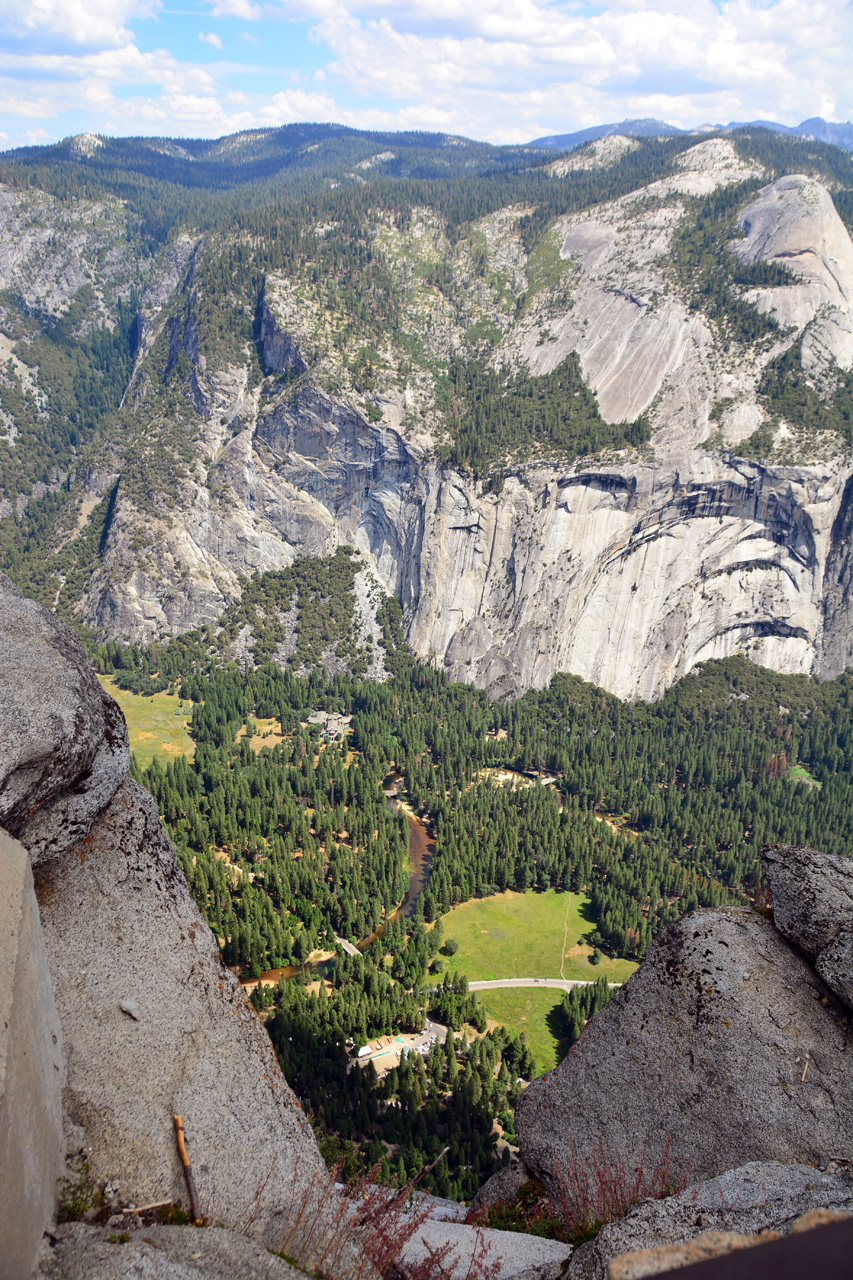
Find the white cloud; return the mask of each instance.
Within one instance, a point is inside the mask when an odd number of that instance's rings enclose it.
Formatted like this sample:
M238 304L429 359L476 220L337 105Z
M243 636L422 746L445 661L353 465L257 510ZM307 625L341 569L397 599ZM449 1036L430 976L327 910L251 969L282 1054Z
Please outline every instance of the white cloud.
M752 0L606 0L594 8L562 0L370 0L207 0L207 15L261 23L262 46L283 48L281 74L294 88L265 94L245 81L246 68L223 62L199 65L180 61L166 49L143 53L130 30L135 18L156 12L156 0L5 0L0 18L0 114L18 122L49 122L68 110L83 112L93 132L219 132L299 119L337 120L365 128L426 128L509 142L626 117L654 116L682 125L763 117L794 123L811 114L839 120L853 116L851 0ZM288 60L287 23L270 26L274 17L306 23L324 65L311 68ZM221 50L219 35L201 32L199 40ZM156 30L168 41L166 10ZM244 30L239 39L256 44L259 36ZM313 73L314 93L298 88Z
M336 56L330 67L354 92L367 97L390 95L420 107L424 123L453 120L455 130L493 139L522 140L538 132L567 129L628 116L657 115L681 125L764 116L792 123L812 113L840 119L853 112L851 85L851 6L832 0L816 0L806 9L799 0L728 0L719 10L712 0L614 0L592 16L538 0L487 0L476 7L454 0L367 0L356 9L332 0L305 0L299 10L314 19L314 38L328 44Z
M239 17L245 20L260 20L263 16L263 10L260 6L252 4L249 0L216 0L210 6L210 11L213 17Z
M0 31L9 39L21 43L24 47L52 45L69 42L79 47L97 48L121 46L129 41L131 35L127 25L132 18L149 15L159 8L159 0L4 0L0 14Z

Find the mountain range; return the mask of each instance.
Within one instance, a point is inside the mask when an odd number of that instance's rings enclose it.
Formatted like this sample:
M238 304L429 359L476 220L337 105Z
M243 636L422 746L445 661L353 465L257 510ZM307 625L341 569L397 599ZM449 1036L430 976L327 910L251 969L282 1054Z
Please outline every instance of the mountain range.
M776 122L760 120L749 122L731 122L727 125L704 125L687 131L656 119L632 119L610 124L603 124L564 134L550 135L534 139L530 145L570 151L588 142L616 134L634 137L671 136L683 133L722 133L747 128L761 128L786 135L840 146L848 150L853 149L853 122L828 122L820 117L812 117L795 126L789 126Z

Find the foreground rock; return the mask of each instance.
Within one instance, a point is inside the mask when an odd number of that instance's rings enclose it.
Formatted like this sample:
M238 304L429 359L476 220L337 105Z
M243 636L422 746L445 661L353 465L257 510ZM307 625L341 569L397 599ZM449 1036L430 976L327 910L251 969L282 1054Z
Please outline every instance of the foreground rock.
M823 1164L835 1157L845 1158L853 1142L853 1036L850 1017L842 1012L810 965L781 938L771 923L747 908L694 911L663 932L651 946L641 967L593 1022L560 1066L533 1083L523 1095L517 1114L521 1158L551 1190L558 1190L562 1172L582 1164L597 1142L603 1142L607 1160L621 1160L632 1170L644 1159L650 1172L670 1158L670 1180L689 1174L696 1181L756 1160Z
M806 847L773 845L762 849L762 862L772 891L774 924L781 933L811 959L824 981L847 1006L853 1009L853 858L841 855L831 855Z
M23 847L0 829L0 1238L2 1253L0 1268L4 1277L29 1276L35 1253L54 1212L56 1182L64 1167L62 1100L64 1061L61 1027L48 971L28 855Z
M818 1208L853 1213L853 1186L847 1178L822 1173L812 1167L771 1162L754 1162L665 1199L643 1201L624 1218L605 1226L594 1241L581 1247L571 1260L570 1280L603 1280L609 1264L620 1255L671 1246L707 1236L709 1232L754 1238L763 1232L787 1234L802 1215ZM698 1256L686 1260L700 1261Z
M464 1280L477 1274L476 1258L481 1257L487 1274L494 1280L558 1280L566 1274L566 1266L573 1251L572 1246L561 1242L510 1231L474 1228L463 1223L427 1220L404 1247L401 1260L406 1267L414 1269L445 1246L451 1247L442 1268L449 1280Z
M243 1225L255 1211L252 1232L277 1248L288 1207L322 1166L310 1128L281 1072L267 1034L232 974L222 965L215 940L192 899L150 794L128 780L73 855L38 867L35 880L45 942L66 1042L68 1075L65 1097L70 1149L85 1151L95 1182L118 1182L121 1202L143 1204L172 1199L187 1203L183 1172L177 1156L172 1116L183 1115L202 1213L228 1225Z
M95 817L106 806L128 773L129 763L127 731L120 709L101 687L75 636L65 624L19 591L4 574L0 576L0 824L27 847L33 864L64 852L85 835Z
M127 733L120 710L102 690L73 633L3 578L0 582L0 820L17 833L32 859L45 955L65 1048L63 1101L67 1152L85 1159L93 1183L109 1183L119 1203L189 1202L174 1135L173 1115L182 1114L202 1212L209 1219L248 1230L276 1249L301 1205L314 1221L327 1194L325 1170L308 1123L280 1070L268 1037L233 975L221 963L217 944L192 898L151 796L127 778ZM56 1174L52 1169L44 1190L53 1200Z
M255 1242L234 1233L215 1228L200 1230L185 1227L161 1226L144 1228L132 1235L107 1228L70 1224L57 1228L45 1246L34 1280L123 1280L131 1275L150 1280L296 1280L302 1273Z

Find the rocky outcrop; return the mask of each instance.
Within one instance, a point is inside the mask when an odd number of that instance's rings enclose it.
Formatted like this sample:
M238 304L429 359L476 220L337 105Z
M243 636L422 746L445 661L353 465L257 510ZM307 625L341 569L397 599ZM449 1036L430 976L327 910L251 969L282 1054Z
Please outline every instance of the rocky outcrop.
M692 911L657 937L638 971L586 1029L582 1037L559 1066L530 1085L516 1110L522 1160L548 1187L557 1188L564 1171L574 1168L587 1177L590 1156L602 1142L603 1159L652 1170L669 1163L670 1177L706 1178L751 1161L794 1161L818 1165L847 1154L853 1137L853 1030L850 1019L806 960L791 948L769 921L746 908Z
M43 608L25 599L4 580L0 585L0 793L3 819L32 850L44 948L64 1041L64 1112L68 1154L84 1158L96 1185L109 1184L122 1204L186 1200L183 1172L176 1150L172 1116L183 1115L202 1211L213 1220L244 1227L277 1248L289 1205L318 1179L318 1201L311 1215L322 1212L323 1165L308 1124L282 1075L267 1034L232 974L223 967L216 942L191 896L151 796L127 778L127 738L121 711L103 692L74 635Z
M67 1081L64 1097L70 1151L86 1152L93 1179L119 1185L122 1202L142 1204L186 1199L183 1172L176 1153L172 1115L182 1114L200 1202L205 1215L232 1226L250 1218L260 1196L252 1231L272 1245L280 1239L285 1212L295 1193L322 1168L310 1127L282 1075L267 1034L232 974L223 967L216 942L192 899L150 794L128 780L70 857L39 866L35 877L45 943L66 1041Z
M450 1255L441 1268L449 1280L466 1280L480 1270L475 1260L483 1254L484 1270L495 1280L563 1280L573 1250L570 1244L516 1232L488 1229L476 1229L464 1223L426 1220L404 1248L400 1259L406 1269L414 1272L428 1262L429 1256L450 1245Z
M23 596L4 575L0 576L0 824L27 846L33 864L65 853L87 833L98 813L104 809L126 777L129 766L127 731L121 711L99 684L77 640L68 627L42 607Z
M836 996L853 1010L853 858L841 855L830 855L807 847L767 846L762 851L762 861L773 895L773 918L778 931L813 961L817 971Z
M753 295L760 310L772 312L783 326L792 326L803 334L801 365L807 373L820 375L837 367L848 369L853 363L853 244L827 190L820 183L804 175L788 175L767 186L739 217L743 239L732 242L732 249L747 262L768 261L784 265L801 283L774 289L758 290Z
M277 372L298 375L307 371L307 365L298 343L291 333L281 325L264 297L261 302L260 325L260 336L264 360L267 367Z
M214 1227L200 1231L175 1226L153 1226L132 1236L115 1228L91 1227L76 1223L58 1227L45 1246L33 1280L124 1280L129 1276L139 1276L149 1280L296 1280L304 1274L257 1243L241 1235Z
M853 1185L847 1178L820 1172L811 1166L754 1162L688 1188L676 1196L642 1202L621 1219L604 1226L594 1241L581 1247L573 1257L569 1275L571 1280L603 1280L609 1264L621 1255L672 1246L707 1237L707 1233L733 1233L757 1243L760 1232L788 1233L804 1213L820 1208L847 1213L853 1211ZM706 1249L705 1256L719 1256L719 1250ZM661 1270L681 1265L672 1259ZM700 1254L685 1261L701 1261Z

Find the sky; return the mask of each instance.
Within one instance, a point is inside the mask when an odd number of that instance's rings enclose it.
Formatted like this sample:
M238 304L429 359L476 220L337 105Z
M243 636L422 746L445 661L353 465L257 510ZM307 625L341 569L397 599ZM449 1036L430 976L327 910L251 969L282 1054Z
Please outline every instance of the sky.
M495 143L511 143L627 118L654 117L682 127L762 118L793 125L812 115L838 121L853 118L853 0L473 0L171 0L3 0L0 4L0 148L50 142L79 133L207 137L300 121L332 121L368 129L419 129L460 134Z

